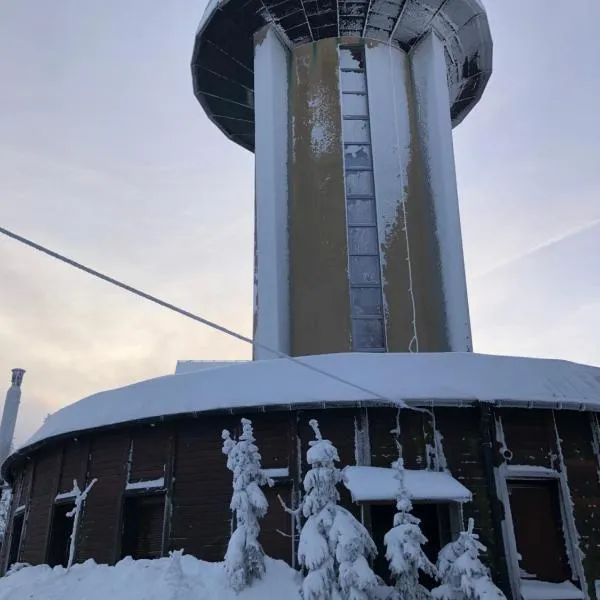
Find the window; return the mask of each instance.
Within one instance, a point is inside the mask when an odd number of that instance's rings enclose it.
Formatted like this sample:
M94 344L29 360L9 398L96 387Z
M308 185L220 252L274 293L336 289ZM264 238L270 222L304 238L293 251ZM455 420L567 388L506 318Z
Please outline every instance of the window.
M21 541L24 524L24 520L25 512L23 511L14 516L12 526L10 541L8 564L8 567L18 562L20 557L20 553Z
M136 495L126 496L124 501L121 552L122 557L130 556L135 559L150 559L162 556L164 515L165 509L165 498L163 494L155 494L151 495Z
M269 505L269 510L261 522L261 528L259 540L266 554L271 557L291 563L293 555L292 522L293 517L284 510L279 501L279 495L287 506L292 506L292 484L288 481L275 481L275 486L262 488Z
M342 115L342 133L344 148L345 188L347 215L347 228L353 349L357 351L385 351L385 333L379 247L376 213L375 194L369 120L367 83L363 48L340 48L340 78Z
M58 565L67 566L70 543L70 537L73 525L73 518L67 517L67 513L74 508L74 504L70 502L64 502L55 505L53 509L49 542L46 561L48 565L53 567Z
M429 560L435 564L440 549L453 539L451 529L450 508L448 504L417 503L413 505L412 515L420 519L421 530L428 541L423 547L425 553ZM373 569L377 575L381 576L387 583L391 583L391 577L389 571L388 562L385 556L384 536L393 527L393 519L396 512L395 503L371 504L371 529L373 539L377 547L378 553L373 563ZM437 585L434 580L421 574L421 583L430 589Z
M520 575L522 579L536 579L549 582L560 582L571 579L572 575L568 565L561 515L558 484L556 480L508 480L509 499L517 550L520 555Z

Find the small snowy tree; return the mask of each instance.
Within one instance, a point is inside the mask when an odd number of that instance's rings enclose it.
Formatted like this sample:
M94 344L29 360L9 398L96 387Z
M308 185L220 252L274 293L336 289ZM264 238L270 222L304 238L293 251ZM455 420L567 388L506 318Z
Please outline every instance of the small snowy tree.
M479 555L486 551L486 547L479 542L478 535L473 533L474 521L470 518L467 531L461 532L457 540L448 544L441 549L438 556L437 566L442 584L433 590L432 594L435 600L506 600L501 590L495 586L491 578L489 570L480 560Z
M69 555L68 557L67 570L69 570L73 564L75 555L77 534L78 532L79 522L83 506L90 491L98 479L93 479L83 491L78 486L77 480L73 480L73 488L72 493L74 500L74 508L66 514L66 516L73 519L72 531L70 537Z
M12 490L8 484L2 484L0 502L0 544L4 537L5 532L11 504L12 500Z
M343 598L349 600L370 600L374 598L380 582L369 566L368 559L376 553L375 545L365 528L343 507L338 506L339 494L336 486L342 481L342 473L335 465L339 460L338 451L329 440L323 439L316 420L310 420L316 439L308 444L307 459L310 469L304 479L305 494L301 506L302 513L306 519L300 535L298 557L300 564L308 571L301 588L303 600L329 600L341 592Z
M273 482L261 468L261 457L256 445L251 420L242 419L242 434L238 440L233 440L229 431L224 430L222 434L223 444L223 452L227 457L227 467L233 474L233 493L230 507L236 517L236 528L230 539L225 557L225 568L232 587L236 592L250 586L254 580L261 579L265 571L264 552L258 540L260 529L259 520L267 514L268 502L260 487L266 485L272 486Z
M405 473L402 457L392 464L392 468L396 471L395 476L398 481L397 512L394 517L392 529L385 534L384 541L390 571L395 580L395 586L402 600L425 600L430 597L430 592L419 583L419 572L421 571L432 577L437 577L436 569L426 556L422 548L427 541L420 528L420 520L411 513L413 507L404 482Z

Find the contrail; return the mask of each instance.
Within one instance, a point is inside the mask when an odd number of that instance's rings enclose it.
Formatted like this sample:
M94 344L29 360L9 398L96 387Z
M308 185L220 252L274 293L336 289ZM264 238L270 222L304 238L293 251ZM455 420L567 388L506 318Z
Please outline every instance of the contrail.
M557 243L559 243L571 237L594 227L600 224L600 217L583 225L567 231L525 251L517 255L498 263L489 269L472 277L472 280L475 280L486 277L495 272L513 264L529 256L545 249Z

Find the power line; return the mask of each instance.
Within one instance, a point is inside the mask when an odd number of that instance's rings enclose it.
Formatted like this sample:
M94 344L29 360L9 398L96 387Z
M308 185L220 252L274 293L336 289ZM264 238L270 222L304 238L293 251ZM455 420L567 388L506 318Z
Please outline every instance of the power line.
M298 365L336 381L354 388L362 392L375 397L387 403L398 405L398 403L382 395L301 360L257 342L241 334L227 328L213 321L204 318L154 296L98 271L32 241L5 228L0 227L0 233L5 235L38 251L113 285L209 327L234 338L271 353L280 358L286 359Z

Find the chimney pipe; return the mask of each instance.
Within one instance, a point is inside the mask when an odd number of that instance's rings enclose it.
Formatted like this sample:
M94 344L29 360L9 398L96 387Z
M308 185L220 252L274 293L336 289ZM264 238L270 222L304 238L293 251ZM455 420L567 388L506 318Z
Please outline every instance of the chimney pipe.
M10 453L20 403L21 393L21 386L25 370L20 368L12 369L11 385L7 392L2 417L0 424L0 465L4 462Z

